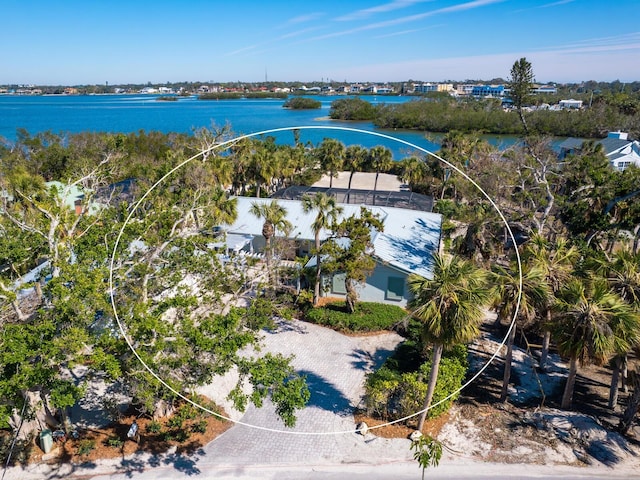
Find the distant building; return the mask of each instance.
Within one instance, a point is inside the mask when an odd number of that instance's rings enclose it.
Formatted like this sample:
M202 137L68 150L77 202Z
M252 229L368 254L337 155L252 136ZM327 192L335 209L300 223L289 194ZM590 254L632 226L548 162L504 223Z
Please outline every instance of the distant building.
M627 132L614 131L616 132L609 132L607 137L596 142L597 145L601 145L605 154L613 168L619 171L623 171L631 165L636 165L640 168L640 142L629 140ZM578 153L582 150L584 141L576 138L569 138L560 144L560 159L565 159L568 155Z
M377 87L377 93L380 94L389 94L394 92L393 88L387 86L383 86L381 87Z
M422 84L414 84L414 92L417 93L426 93L439 91L437 90L437 86L436 84L428 83L424 83Z
M422 84L413 84L414 92L417 93L442 92L451 92L454 90L452 84L436 83L438 84L428 83L424 83Z
M640 167L640 142L628 140L628 133L617 131L615 132L609 132L608 136L600 142L605 150L606 154L609 159L611 164L616 170L623 171L628 167L633 164Z
M567 100L560 100L559 105L562 109L578 109L582 108L582 104L583 104L582 100L569 99Z
M492 97L503 97L505 93L505 89L504 85L476 85L472 87L471 95L477 98Z
M557 89L555 86L551 85L542 85L544 86L539 86L533 89L531 93L540 94L557 94Z
M470 84L458 84L456 90L457 94L461 96L470 96L472 93L475 86L476 85Z

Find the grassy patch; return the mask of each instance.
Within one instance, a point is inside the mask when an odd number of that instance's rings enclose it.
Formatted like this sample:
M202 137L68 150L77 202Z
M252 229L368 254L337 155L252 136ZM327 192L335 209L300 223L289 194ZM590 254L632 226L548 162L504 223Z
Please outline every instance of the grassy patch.
M384 330L390 330L404 319L407 314L405 310L395 305L391 305L367 302L361 302L356 305L356 311L353 313L348 313L344 302L334 302L326 305L322 307L310 308L304 313L304 319L309 322L329 327L341 332L349 333L370 332Z

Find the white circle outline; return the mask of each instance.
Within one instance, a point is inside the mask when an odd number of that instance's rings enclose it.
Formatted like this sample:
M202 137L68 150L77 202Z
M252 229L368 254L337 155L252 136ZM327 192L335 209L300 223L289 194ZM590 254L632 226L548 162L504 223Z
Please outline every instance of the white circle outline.
M265 130L241 135L215 145L196 154L180 163L169 171L150 187L133 206L118 234L112 252L109 268L109 283L110 299L115 319L122 335L130 349L146 370L165 387L180 398L194 406L221 419L254 429L276 433L317 436L359 433L358 429L340 431L320 432L309 432L277 429L250 424L224 416L190 399L167 383L149 367L137 352L128 336L118 315L114 297L113 272L116 253L126 226L139 206L153 190L167 178L188 163L202 155L216 149L229 146L241 140L267 134L298 130L329 130L348 131L376 136L400 143L430 155L454 170L476 187L491 204L502 220L514 245L517 245L514 235L505 217L497 205L485 191L472 179L464 172L451 163L430 151L404 140L378 132L338 126L293 126ZM429 407L402 418L374 426L369 426L368 431L405 421L441 404L456 395L476 380L489 366L499 354L515 324L520 306L522 294L522 268L520 255L516 247L515 250L519 273L519 284L516 308L508 330L493 354L477 373L457 390Z

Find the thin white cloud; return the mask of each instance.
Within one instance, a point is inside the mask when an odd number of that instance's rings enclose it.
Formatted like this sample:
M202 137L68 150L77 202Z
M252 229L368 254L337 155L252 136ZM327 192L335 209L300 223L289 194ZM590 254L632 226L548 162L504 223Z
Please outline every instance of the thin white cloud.
M422 29L408 29L410 30L405 30L391 33L382 35L375 36L372 38L376 39L379 39L393 37L405 35L421 31Z
M563 5L572 3L576 0L560 0L558 1L541 5L532 6L525 8L517 9L509 13L520 13L532 10L535 10L545 8L549 8Z
M541 5L538 7L536 8L546 8L553 7L572 3L576 0L560 0L552 3Z
M253 50L254 50L262 45L257 44L241 48L224 54L225 57L233 56Z
M394 0L394 1L374 7L359 10L335 19L337 21L347 21L358 20L380 13L386 13L398 10L412 6L416 4L435 1L433 0Z
M384 79L386 81L401 81L411 77L431 81L478 79L487 79L501 76L506 78L514 61L525 56L532 64L536 79L545 82L549 81L572 82L591 79L632 81L640 77L640 62L633 59L640 59L640 41L638 42L614 45L593 45L589 46L512 52L484 55L427 59L381 64L355 66L341 73L347 77L352 78Z
M430 26L428 28L416 29L412 29L395 32L376 36L372 37L375 39L379 39L398 36L409 34L413 33L427 30L435 28L440 27L446 26L446 24L438 24Z
M287 26L305 23L316 20L320 18L326 14L318 12L311 13L297 16L288 20L285 25Z
M322 27L317 26L319 27L311 27L304 29L299 30L285 34L284 34L277 38L281 40L285 39L297 37L301 35L315 31L316 31Z
M506 0L474 0L474 1L442 8L419 14L412 15L366 25L347 30L339 31L316 37L311 38L310 40L320 40L337 37L370 30L388 27L420 20L442 14L464 11L489 5L503 2Z
M576 42L558 47L559 48L582 47L592 47L598 45L621 45L628 44L633 42L640 41L640 32L631 32L629 33L612 36L581 40Z

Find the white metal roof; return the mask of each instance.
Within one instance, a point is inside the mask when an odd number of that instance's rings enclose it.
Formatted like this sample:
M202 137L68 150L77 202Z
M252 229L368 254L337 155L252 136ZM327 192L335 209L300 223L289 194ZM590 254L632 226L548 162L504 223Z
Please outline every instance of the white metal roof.
M439 246L442 219L440 214L390 207L365 206L373 213L377 214L384 224L384 231L373 236L374 255L378 260L408 273L416 273L427 278L432 278L432 258ZM274 199L264 198L237 197L237 220L225 229L228 233L258 236L262 235L263 221L249 212L253 202L270 203ZM316 216L316 212L304 213L301 201L277 199L278 204L285 207L287 220L294 226L289 237L304 240L314 240L315 235L311 226ZM344 211L338 220L360 214L360 205L340 204ZM323 241L330 236L331 231L322 230L320 237ZM281 236L283 232L277 232L276 236Z

